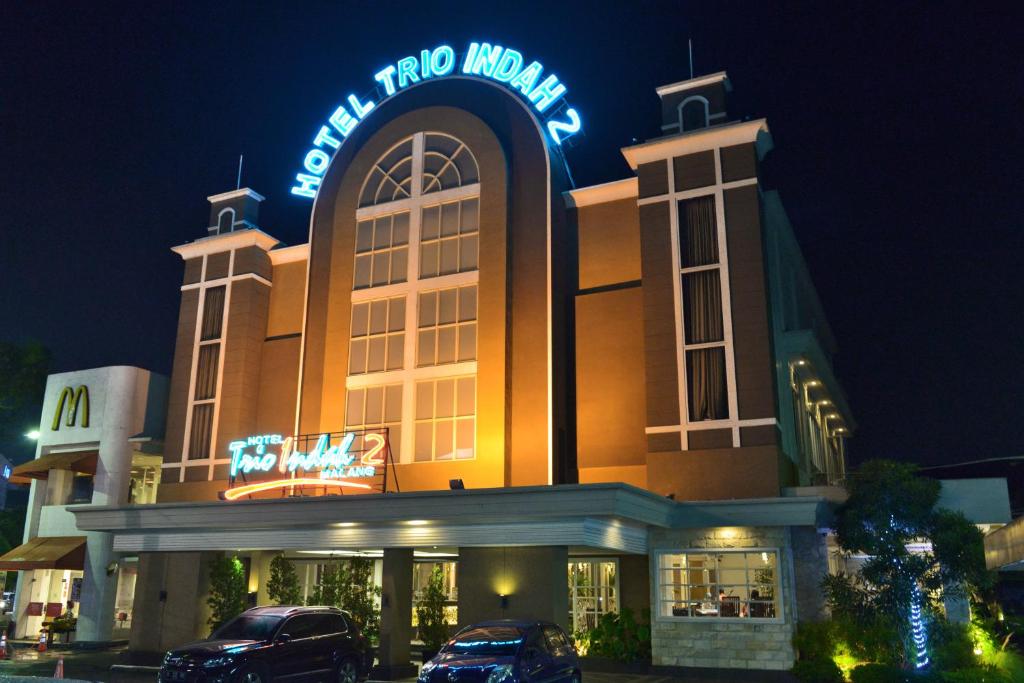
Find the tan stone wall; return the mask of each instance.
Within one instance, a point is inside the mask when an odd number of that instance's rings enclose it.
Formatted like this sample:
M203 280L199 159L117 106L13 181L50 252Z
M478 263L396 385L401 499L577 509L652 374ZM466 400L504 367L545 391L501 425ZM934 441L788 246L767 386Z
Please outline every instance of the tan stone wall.
M636 466L646 464L646 441L644 429L646 425L644 371L643 296L639 286L628 289L590 294L576 297L576 374L577 464L580 469Z
M273 287L271 291L266 336L271 337L301 333L305 298L306 276L306 261L299 261L278 265L273 268ZM294 369L297 377L298 368Z
M568 627L568 598L567 581L568 551L565 546L555 547L459 548L458 579L459 586L458 605L459 627L485 620L503 618L543 619ZM502 593L508 595L508 607L502 610L500 599Z
M634 197L596 205L581 207L577 212L579 243L579 290L641 279L640 248L640 235L636 202Z
M787 670L792 666L795 656L791 643L795 627L795 605L792 556L789 531L784 527L652 530L649 540L651 551L652 661L655 666L708 667L742 669ZM659 551L715 549L778 548L778 584L781 600L781 619L756 621L701 619L675 619L658 615L657 555Z

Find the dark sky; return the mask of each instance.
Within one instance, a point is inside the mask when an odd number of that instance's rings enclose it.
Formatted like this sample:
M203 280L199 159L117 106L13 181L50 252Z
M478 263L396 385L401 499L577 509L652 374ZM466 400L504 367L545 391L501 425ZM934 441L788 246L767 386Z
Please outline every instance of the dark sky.
M287 194L312 134L347 93L368 91L379 67L446 41L460 51L472 39L515 47L559 73L586 131L568 157L580 186L622 178L629 173L618 148L658 134L656 86L687 78L686 38L693 37L697 73L728 70L734 86L733 114L768 118L776 145L767 173L784 199L840 346L837 367L860 428L850 447L853 458L896 457L931 463L1018 454L1024 401L1024 345L1019 338L1024 308L1022 171L1024 92L1021 20L1008 3L906 3L546 2L530 3L118 2L5 3L0 20L0 310L3 340L39 339L54 351L56 371L123 363L169 373L182 265L168 247L203 236L209 211L205 196L234 188L237 154L245 153L244 183L266 196L260 222L265 230L288 244L306 241L310 203Z

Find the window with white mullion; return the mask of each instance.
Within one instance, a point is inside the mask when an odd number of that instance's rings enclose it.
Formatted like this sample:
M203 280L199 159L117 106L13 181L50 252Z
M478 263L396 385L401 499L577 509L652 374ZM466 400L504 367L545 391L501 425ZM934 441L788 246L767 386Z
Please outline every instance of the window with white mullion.
M679 269L683 335L681 340L685 366L688 418L689 423L728 420L730 416L727 377L727 350L722 291L722 271L719 252L719 233L715 195L702 195L678 202Z
M371 392L387 387L386 423L392 431L392 447L398 461L463 459L475 456L476 293L479 220L479 171L472 153L462 142L443 134L426 132L407 137L388 150L371 170L364 182L357 211L356 265L352 295L353 319L349 371L346 384L349 401L370 401ZM368 418L358 418L359 406L349 405L348 426L369 425ZM430 325L421 320L420 304L429 299L433 304ZM426 410L416 397L428 389L437 400ZM449 306L440 311L441 298L456 300L454 320L448 320ZM432 334L435 344L430 348L419 348ZM371 324L376 309L378 325ZM430 432L426 446L422 435Z

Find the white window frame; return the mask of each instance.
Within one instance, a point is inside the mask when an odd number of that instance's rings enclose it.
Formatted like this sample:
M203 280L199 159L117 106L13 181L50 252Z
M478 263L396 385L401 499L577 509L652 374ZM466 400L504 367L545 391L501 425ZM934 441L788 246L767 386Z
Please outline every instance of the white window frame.
M709 101L704 96L694 95L686 98L677 106L677 113L679 130L681 133L690 132L684 128L683 119L683 110L690 102L701 102L704 106L704 126L689 130L700 130L710 126Z
M735 623L755 625L759 624L786 623L784 594L783 594L785 583L782 579L784 556L782 547L767 547L737 548L699 548L677 549L660 549L654 552L654 602L652 609L655 620L661 622L693 622L705 624L724 623ZM662 615L662 573L662 557L668 555L697 555L744 554L771 553L775 554L775 617L766 618L754 617L703 617Z
M405 282L351 290L352 304L378 299L404 296L406 301L403 369L355 375L346 375L346 410L348 389L402 383L402 429L399 463L413 465L415 424L415 386L417 381L468 376L477 376L477 361L465 361L433 366L416 367L418 334L418 305L420 292L479 284L479 269L420 279L419 265L422 215L423 207L447 202L480 197L480 182L423 194L423 162L427 135L435 134L452 137L444 132L423 131L413 134L411 197L362 207L356 210L356 221L404 211L410 212L407 267L409 275ZM474 404L478 408L479 384L477 380ZM476 436L474 432L474 457L463 461L476 460ZM404 138L384 154L405 142ZM473 155L467 146L466 152ZM427 464L433 461L419 461Z
M586 562L595 565L600 565L600 563L611 562L615 563L615 579L614 584L611 588L615 597L615 609L599 613L598 618L602 615L608 613L619 613L621 608L621 602L620 579L621 576L619 558L606 556L598 557L582 556L584 557L575 557L569 556L567 566L567 573L569 568L568 565ZM572 584L569 588L569 614L573 615L576 596L576 586ZM599 574L599 569L595 574Z

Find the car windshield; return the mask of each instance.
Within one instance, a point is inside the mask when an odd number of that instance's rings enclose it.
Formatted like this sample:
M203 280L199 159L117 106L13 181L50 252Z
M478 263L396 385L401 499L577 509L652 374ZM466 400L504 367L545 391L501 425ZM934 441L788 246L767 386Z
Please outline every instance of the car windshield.
M268 640L281 622L282 618L277 616L241 615L223 626L211 635L210 640Z
M523 631L517 627L509 626L479 626L458 634L445 650L451 653L465 655L500 656L514 656L523 638Z

